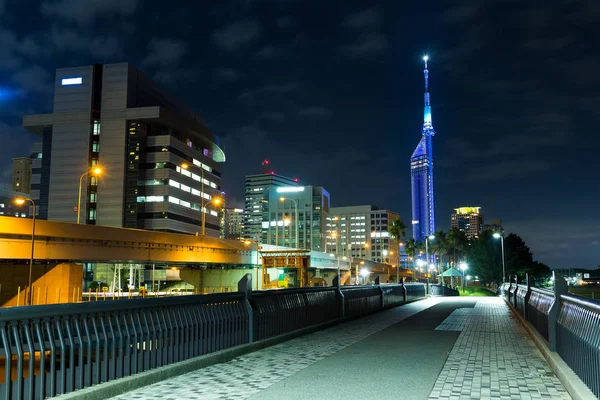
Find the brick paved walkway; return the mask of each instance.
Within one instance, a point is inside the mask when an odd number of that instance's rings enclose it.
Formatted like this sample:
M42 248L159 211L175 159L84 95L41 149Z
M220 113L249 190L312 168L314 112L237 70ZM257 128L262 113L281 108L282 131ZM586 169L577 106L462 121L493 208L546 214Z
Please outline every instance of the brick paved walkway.
M501 298L480 298L474 308L461 308L454 311L436 330L448 330L461 332L428 399L570 399L570 397L523 327Z
M428 299L389 310L308 335L216 365L174 378L119 396L114 399L182 399L223 400L244 399L352 399L389 398L432 399L570 399L567 393L522 327L500 298L469 298Z

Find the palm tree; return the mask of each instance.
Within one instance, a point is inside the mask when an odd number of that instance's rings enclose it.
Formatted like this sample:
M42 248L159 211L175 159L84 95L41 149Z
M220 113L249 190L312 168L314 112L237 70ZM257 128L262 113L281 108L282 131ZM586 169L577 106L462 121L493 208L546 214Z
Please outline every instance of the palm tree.
M448 243L453 255L453 264L456 268L457 263L456 262L456 256L458 251L459 256L464 253L468 246L469 241L465 233L457 227L452 227L448 233Z
M405 237L406 235L406 226L400 218L393 220L392 223L391 227L388 229L390 236L398 240Z
M440 258L440 264L443 265L443 256L447 254L449 246L448 239L445 231L440 231L435 233L435 239L430 242L431 252L439 256ZM443 266L441 271L443 273Z
M408 256L414 260L415 257L419 250L419 244L412 238L411 238L407 240L405 247L405 251ZM414 266L413 264L413 268L414 270Z

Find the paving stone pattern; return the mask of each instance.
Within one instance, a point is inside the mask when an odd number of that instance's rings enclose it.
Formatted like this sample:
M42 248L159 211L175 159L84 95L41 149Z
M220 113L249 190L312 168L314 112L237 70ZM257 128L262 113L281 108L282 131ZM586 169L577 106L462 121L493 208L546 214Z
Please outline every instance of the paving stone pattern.
M428 299L388 310L307 335L252 353L234 359L229 362L208 367L118 396L113 398L118 400L149 399L178 400L182 399L223 400L245 399L279 382L305 368L369 336L420 312L442 301L442 299Z
M496 298L478 299L475 308L458 308L441 324L435 329L439 330L462 331L453 348L434 386L429 398L433 400L476 399L571 399L567 392L522 326L502 299Z

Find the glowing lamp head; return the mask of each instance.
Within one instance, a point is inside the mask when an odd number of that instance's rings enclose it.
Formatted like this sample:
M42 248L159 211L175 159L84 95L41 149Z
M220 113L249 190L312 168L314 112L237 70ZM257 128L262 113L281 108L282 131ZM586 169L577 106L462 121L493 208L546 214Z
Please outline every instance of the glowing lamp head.
M369 273L369 271L365 268L364 268L360 270L360 274L364 277L368 275Z
M468 269L468 265L465 263L461 263L460 265L460 269L463 271L466 271L464 270Z
M95 175L99 175L103 172L102 168L98 167L95 167L92 171L93 174Z
M14 200L17 205L22 205L24 204L26 200L22 198L18 198Z
M189 167L189 165L185 163L183 163L179 166L183 169L186 169L186 171Z
M423 56L423 61L427 62L429 58L428 55L424 55L426 56Z
M430 240L434 240L435 238L435 236L433 235L429 235L428 238Z
M285 201L285 198L284 197L280 197L280 201L283 202Z
M501 238L501 237L500 233L497 232L493 234L493 237L497 239Z
M222 203L222 199L218 198L214 198L213 201L214 204L218 205Z
M245 240L244 243L246 245L250 245L252 242L248 240Z

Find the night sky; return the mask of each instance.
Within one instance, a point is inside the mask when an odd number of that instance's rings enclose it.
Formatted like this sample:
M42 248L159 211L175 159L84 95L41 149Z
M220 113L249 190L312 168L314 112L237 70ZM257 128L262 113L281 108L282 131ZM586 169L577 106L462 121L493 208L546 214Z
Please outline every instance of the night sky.
M12 157L28 155L35 138L20 127L22 114L51 112L54 69L98 63L131 62L203 116L209 127L224 140L228 162L223 167L223 185L230 205L243 206L244 175L261 172L261 159L268 157L278 174L299 178L302 183L326 187L335 206L373 204L399 212L403 220L410 226L410 156L420 138L423 110L422 54L429 53L434 136L436 213L438 229L448 229L453 208L466 205L481 206L487 220L502 218L506 232L518 232L529 244L536 258L554 268L595 268L600 262L599 160L600 140L600 54L596 48L600 30L600 4L597 0L548 2L500 1L322 1L268 0L179 2L120 0L0 0L0 181L10 182Z

